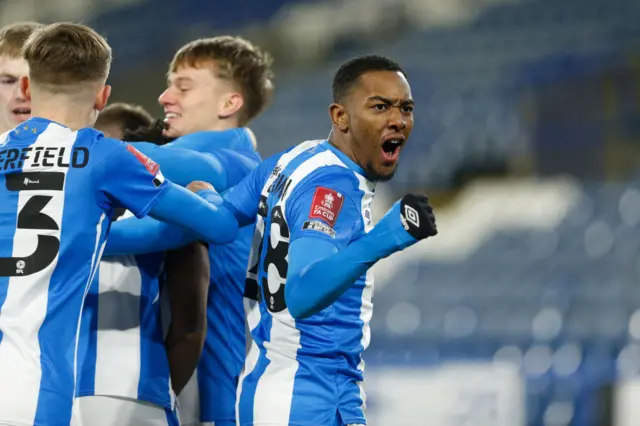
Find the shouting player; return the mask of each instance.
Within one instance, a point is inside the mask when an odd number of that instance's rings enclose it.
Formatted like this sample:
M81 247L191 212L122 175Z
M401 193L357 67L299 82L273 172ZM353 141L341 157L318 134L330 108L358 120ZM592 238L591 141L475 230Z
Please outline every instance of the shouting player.
M84 303L78 355L79 368L74 409L74 426L110 426L118 424L153 425L179 425L175 410L175 397L171 388L170 371L181 371L186 360L200 358L206 325L205 301L192 296L209 285L209 264L206 247L200 243L194 243L179 251L169 253L166 259L163 252L134 256L104 257ZM141 107L115 102L98 115L95 127L107 136L122 139L127 134L152 125L154 119ZM170 304L173 319L165 351L159 299L161 291L159 278L163 263L166 278L163 290L171 293ZM130 211L115 211L113 218L132 216ZM196 370L193 362L188 374Z
M333 128L329 140L306 142L264 162L238 185L229 190L220 208L229 209L241 225L257 221L246 286L246 314L252 338L239 387L238 425L303 426L331 425L365 425L362 356L369 342L369 323L372 311L373 280L368 271L377 261L437 233L434 215L426 197L408 194L395 204L374 228L371 219L371 203L376 182L388 180L394 175L400 153L412 130L414 103L405 73L397 63L385 57L363 56L343 64L335 75L333 86L334 103L329 107ZM113 231L121 241L160 234L167 238L176 238L173 226L158 224L134 236L126 226L114 226ZM206 190L205 185L197 184L192 188Z
M368 271L375 262L422 239L436 234L435 219L425 197L407 195L395 205L374 228L371 221L371 206L376 182L390 180L394 174L400 153L412 130L414 105L406 75L398 64L384 57L366 56L347 61L336 73L333 84L333 103L330 108L333 129L328 141L304 143L281 155L276 163L263 168L228 193L227 200L237 211L238 216L252 217L257 213L256 235L247 281L247 317L253 340L241 379L238 404L239 425L301 426L330 425L365 425L362 352L369 344L369 323L372 313L373 278Z
M31 111L30 101L21 93L18 82L20 78L28 74L28 64L23 58L21 52L24 43L34 30L43 25L33 22L24 22L10 25L0 29L0 134L7 132L30 117Z
M105 107L110 91L105 84L111 63L111 49L103 38L86 26L59 22L36 30L26 42L23 53L29 67L29 76L21 78L20 85L25 97L31 100L32 118L0 137L0 319L0 383L8 384L0 389L0 424L69 425L74 392L75 356L80 314L85 293L95 274L109 229L111 211L123 206L139 217L149 214L178 225L187 227L207 241L218 243L233 240L237 232L237 222L228 212L213 205L220 198L213 190L199 191L208 202L164 179L156 164L123 142L106 138L92 128L99 110ZM177 207L187 209L191 214L185 215Z
M144 153L159 163L167 177L177 183L185 184L194 180L207 180L220 192L236 184L259 164L260 158L256 151L253 134L245 126L263 110L270 100L273 88L270 57L253 44L239 37L222 36L194 41L182 47L176 54L170 66L168 87L159 99L165 110L166 138L178 138L162 148L143 143L135 145ZM223 245L210 245L211 279L208 295L207 314L208 320L206 341L197 372L179 396L181 421L184 426L214 423L218 426L235 426L235 404L238 379L244 360L246 343L243 304L244 278L254 228L246 227L240 230L234 243ZM116 237L107 246L108 253L142 253L159 248L173 248L165 244L171 239L143 238L135 240L137 247L119 248ZM172 379L176 392L180 392L186 383L172 371ZM142 232L141 228L133 231Z

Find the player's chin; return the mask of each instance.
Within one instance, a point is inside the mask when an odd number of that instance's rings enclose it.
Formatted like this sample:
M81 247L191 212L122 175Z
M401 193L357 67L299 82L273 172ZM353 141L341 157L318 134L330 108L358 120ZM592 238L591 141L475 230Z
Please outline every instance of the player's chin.
M171 139L180 137L182 135L180 131L174 127L170 127L162 131L162 135L166 138L171 138Z
M397 162L380 164L375 173L377 181L381 182L385 182L390 180L394 177L397 167Z
M24 122L30 118L31 118L30 114L12 114L11 120L13 127L14 127Z

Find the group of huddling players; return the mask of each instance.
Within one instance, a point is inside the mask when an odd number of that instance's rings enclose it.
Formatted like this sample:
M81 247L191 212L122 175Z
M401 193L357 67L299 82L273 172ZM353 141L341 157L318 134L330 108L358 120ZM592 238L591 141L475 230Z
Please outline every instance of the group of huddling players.
M391 59L376 55L360 56L343 63L334 76L326 140L290 141L292 148L263 161L257 151L256 137L246 126L268 106L274 90L271 56L242 37L224 36L195 40L180 48L169 65L166 90L158 97L165 116L156 120L140 106L122 103L108 104L111 89L106 83L113 55L106 40L89 27L68 23L45 25L29 22L10 25L0 30L0 384L0 425L93 426L147 425L284 426L353 426L366 425L362 354L369 344L373 289L370 267L377 261L437 233L433 211L425 195L404 195L374 226L371 209L376 183L391 179L412 129L414 104L405 71Z

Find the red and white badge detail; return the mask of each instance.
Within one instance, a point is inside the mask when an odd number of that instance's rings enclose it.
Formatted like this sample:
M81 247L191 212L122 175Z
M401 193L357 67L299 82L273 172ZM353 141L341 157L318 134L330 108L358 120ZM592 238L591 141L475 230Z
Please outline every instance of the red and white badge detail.
M332 227L334 226L344 202L344 196L340 193L334 190L324 187L317 187L312 201L309 219L321 219Z
M154 161L139 151L130 144L126 144L128 149L145 167L151 174L155 176L159 170L159 165Z

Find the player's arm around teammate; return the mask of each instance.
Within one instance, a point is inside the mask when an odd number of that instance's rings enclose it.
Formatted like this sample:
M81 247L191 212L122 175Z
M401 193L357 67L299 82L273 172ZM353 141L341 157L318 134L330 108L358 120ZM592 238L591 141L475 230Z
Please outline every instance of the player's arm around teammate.
M178 185L186 186L193 181L205 181L213 186L216 191L222 192L226 190L230 182L225 164L230 162L229 156L238 156L225 147L233 145L234 135L246 129L232 129L225 131L212 131L180 137L169 145L161 146L143 142L136 143L136 147L141 146L141 150L153 160L158 162L167 178ZM149 217L143 219L129 218L119 222L112 227L109 240L105 249L105 255L143 254L160 250L173 250L198 240L198 236L185 230L184 228L161 222ZM240 227L252 223L254 219L242 217ZM217 145L222 154L211 149L211 145ZM243 158L243 166L248 161Z
M196 369L202 352L206 335L207 322L206 312L207 298L210 275L208 252L205 246L199 242L195 242L177 250L168 252L165 263L166 283L169 294L171 309L171 321L165 343L169 360L172 388L178 396Z
M139 220L129 218L113 225L105 251L105 255L142 254L160 250L172 250L183 246L201 238L195 233L183 227L150 218ZM260 196L259 190L255 190L256 182L260 181L265 173L268 174L275 162L270 159L264 162L255 170L232 189L240 188L235 193L243 193L245 188L251 188L251 191L243 194L244 204L249 206L241 210L225 202L218 194L212 185L207 182L195 181L187 186L218 209L225 221L233 219L234 232L240 227L252 224L254 222ZM225 234L225 241L217 242L219 244L227 242Z

